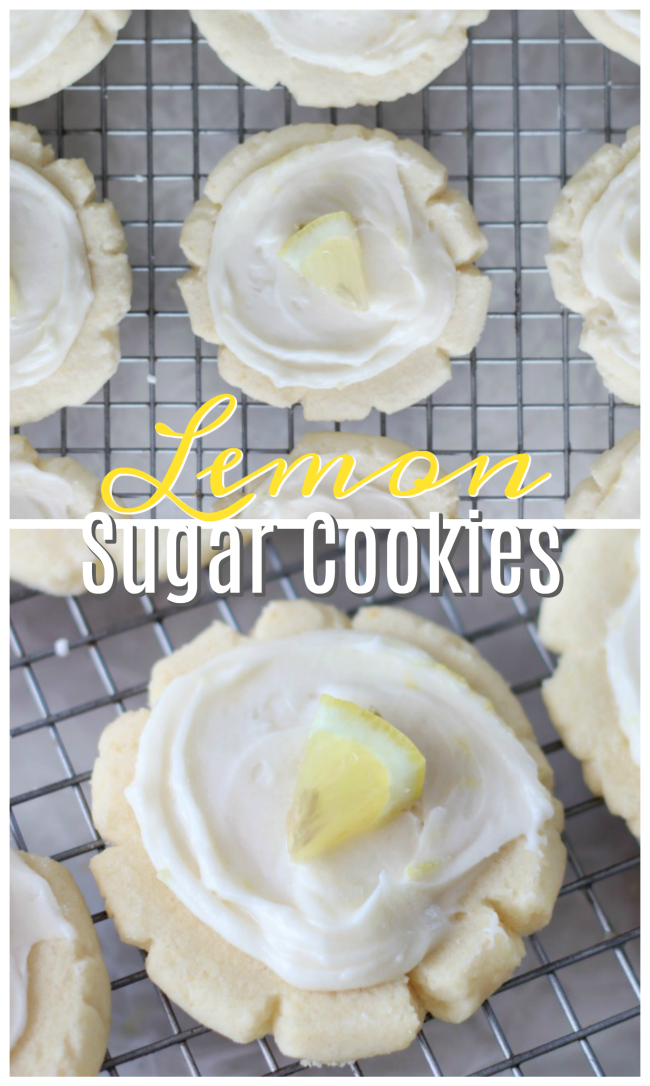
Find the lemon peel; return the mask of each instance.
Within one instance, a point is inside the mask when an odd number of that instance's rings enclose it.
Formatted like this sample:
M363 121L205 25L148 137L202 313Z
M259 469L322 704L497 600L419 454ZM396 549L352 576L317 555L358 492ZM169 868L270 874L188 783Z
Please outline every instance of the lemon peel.
M287 818L287 843L289 854L296 863L310 860L340 845L351 838L376 828L417 802L423 787L426 765L424 757L407 737L377 714L361 708L353 703L326 694L321 696L318 711L311 726L306 753L299 769L292 805Z
M356 310L368 310L369 301L361 247L355 221L348 212L334 212L319 217L303 226L287 240L280 250L279 255L289 266L320 289L345 305Z

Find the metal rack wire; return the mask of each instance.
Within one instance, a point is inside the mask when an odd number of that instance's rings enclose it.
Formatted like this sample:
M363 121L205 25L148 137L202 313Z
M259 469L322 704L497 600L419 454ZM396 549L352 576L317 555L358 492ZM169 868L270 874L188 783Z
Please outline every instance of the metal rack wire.
M584 788L579 764L566 752L546 718L539 687L554 665L536 634L537 596L526 591L514 600L496 595L486 572L483 597L430 597L425 587L401 605L445 625L469 639L498 668L521 699L556 775L556 792L566 807L567 874L550 926L527 941L527 955L516 973L468 1022L455 1027L430 1018L408 1051L337 1069L306 1068L281 1056L271 1038L241 1047L201 1027L159 992L146 976L141 953L121 943L88 870L88 859L103 846L93 825L89 805L90 772L102 729L116 714L143 706L152 662L185 642L218 617L236 629L248 631L264 603L247 589L241 597L217 601L207 585L197 603L182 609L166 603L164 588L156 597L131 598L122 589L106 597L50 598L16 587L12 608L12 776L11 831L17 846L52 855L69 867L85 895L96 923L113 986L113 1026L104 1073L114 1075L401 1075L637 1075L639 1063L638 908L638 846L624 825ZM267 599L304 597L301 533L282 530L270 542ZM352 612L361 602L341 586L330 602ZM394 604L395 599L381 582L373 603ZM466 559L460 551L457 570L466 584Z
M637 425L637 410L607 395L593 363L577 349L581 319L562 310L554 299L544 264L547 219L560 186L604 140L622 141L626 128L639 120L638 67L602 48L568 11L496 11L472 33L464 56L421 93L373 109L317 110L300 108L282 88L263 93L237 79L198 36L187 12L137 11L104 63L78 84L46 102L14 112L18 119L35 124L61 155L85 157L96 175L99 191L114 201L125 225L135 280L133 307L122 328L123 361L115 377L87 406L67 409L23 431L43 454L74 454L100 476L116 466L136 466L161 478L174 448L154 431L157 420L183 427L197 406L227 387L218 376L214 349L193 337L175 282L185 269L177 242L179 230L210 169L225 151L255 131L301 120L379 124L422 142L448 166L452 184L467 192L491 245L481 264L494 281L491 309L484 335L471 357L453 362L453 377L434 397L392 416L376 414L350 428L397 437L438 453L450 471L483 451L500 455L529 451L539 475L550 470L553 478L518 503L517 516L561 516L565 500L596 455ZM300 409L277 410L240 395L238 416L220 440L244 449L243 472L289 450L307 428ZM487 487L478 500L463 496L464 510L476 504L489 517L512 517L514 504ZM210 446L191 454L177 492L190 501L196 493L196 473L217 449ZM159 516L177 516L175 506L158 506Z

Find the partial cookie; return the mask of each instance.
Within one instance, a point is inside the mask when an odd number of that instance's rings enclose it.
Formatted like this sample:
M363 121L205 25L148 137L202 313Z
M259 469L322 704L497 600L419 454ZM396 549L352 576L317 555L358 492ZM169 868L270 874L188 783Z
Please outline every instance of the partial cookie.
M422 89L459 58L467 47L467 29L486 20L489 11L304 11L235 11L191 10L191 14L201 33L226 65L252 85L267 91L279 82L287 87L299 105L315 107L349 107L393 100Z
M92 511L110 514L118 523L123 520L106 506L100 496L100 481L73 456L41 459L29 441L21 435L12 435L10 439L10 515L12 519L83 519ZM24 529L12 528L10 532L10 578L33 589L54 595L76 595L85 591L83 580L83 563L92 559L80 528L60 529ZM103 531L98 532L98 538L113 557L119 576L123 573L125 557L122 531L118 529L116 544L104 543ZM166 579L168 566L166 561L168 529L160 529L158 547L160 576ZM206 565L214 553L210 545L211 529L203 529L201 533L201 564ZM143 577L145 563L144 548L138 548L138 576ZM186 543L182 542L181 561L186 562ZM101 568L96 564L97 573L101 576Z
M299 600L267 605L247 639L218 622L154 667L150 689L151 709L125 714L103 733L92 782L93 818L109 848L92 859L92 869L123 941L148 949L146 971L165 993L198 1021L242 1043L273 1032L281 1052L298 1059L335 1064L398 1050L412 1042L427 1009L445 1021L463 1021L512 973L524 955L522 936L547 924L562 880L565 856L560 837L563 811L551 794L552 774L520 705L501 678L468 642L429 622L395 607L362 609L352 621L334 608ZM416 808L304 865L288 860L285 820L311 720L323 691L373 710L408 736L428 759L424 788ZM182 806L183 828L175 818Z
M114 374L120 360L118 325L131 306L131 275L122 225L110 201L97 202L94 180L83 159L55 159L52 147L43 145L37 129L14 121L11 126L11 311L10 424L17 425L40 420L62 407L86 403Z
M551 250L546 259L556 297L559 301L585 318L580 341L580 348L592 356L608 390L629 403L640 404L640 127L629 129L623 147L605 144L582 166L562 190L549 221Z
M575 9L574 13L583 26L599 41L608 48L622 55L636 64L640 64L640 10L613 9L609 10L581 10Z
M549 715L568 749L582 762L585 782L594 793L603 796L611 812L625 818L633 834L640 835L640 694L640 532L622 529L587 529L577 532L566 545L562 560L564 583L560 595L542 601L538 631L544 643L561 657L557 668L543 686L542 693Z
M223 378L255 398L279 407L301 402L306 419L362 419L373 408L392 413L424 398L450 378L449 355L465 355L475 346L485 322L491 283L473 264L487 247L470 205L457 191L447 189L447 170L421 146L383 131L359 127L301 124L253 136L224 156L209 176L203 198L196 203L184 225L180 242L192 268L179 282L195 334L220 346L218 362Z
M275 519L304 518L312 512L328 512L340 519L389 518L401 519L408 518L428 519L430 512L440 512L447 518L455 517L458 503L458 484L454 479L439 489L406 498L395 497L389 490L390 472L377 478L352 495L339 499L333 496L332 489L343 462L341 458L347 455L354 457L355 466L350 475L348 487L394 460L414 452L412 447L390 438L345 432L308 432L300 439L287 461L289 466L301 457L316 454L320 457L322 466L336 458L339 462L328 472L311 497L304 497L301 491L311 462L307 461L282 486L279 493L273 497L269 494L270 476L259 488L255 488L256 498L242 513L245 518ZM405 490L427 475L429 464L420 459L405 470L400 480L400 489Z
M40 101L71 85L89 72L104 59L114 44L118 32L129 19L131 11L51 10L46 11L14 10L10 14L10 106L17 107Z
M11 890L11 1056L10 1073L12 1077L94 1076L98 1073L105 1055L110 1026L111 1004L110 982L93 923L84 899L67 869L53 860L23 852L12 852L10 876Z
M640 515L641 492L640 457L640 431L636 430L626 435L617 442L612 449L607 450L592 463L589 476L578 485L565 505L565 517L569 519L578 518L617 519L638 519Z

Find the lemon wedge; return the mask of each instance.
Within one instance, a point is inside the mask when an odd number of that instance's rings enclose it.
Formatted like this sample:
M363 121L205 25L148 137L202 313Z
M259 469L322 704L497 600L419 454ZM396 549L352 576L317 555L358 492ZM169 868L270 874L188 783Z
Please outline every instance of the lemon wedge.
M287 820L287 844L290 857L297 862L313 859L353 837L382 825L399 812L410 808L420 797L425 775L425 759L413 743L402 733L379 716L352 703L323 694L310 731L306 754L300 766L292 804Z
M16 282L10 273L10 316L15 316L17 313L19 305L19 294Z
M348 212L337 212L324 215L308 223L291 236L281 249L279 255L297 272L310 281L317 287L350 308L361 310L368 310L368 295L363 263L363 257L355 221Z

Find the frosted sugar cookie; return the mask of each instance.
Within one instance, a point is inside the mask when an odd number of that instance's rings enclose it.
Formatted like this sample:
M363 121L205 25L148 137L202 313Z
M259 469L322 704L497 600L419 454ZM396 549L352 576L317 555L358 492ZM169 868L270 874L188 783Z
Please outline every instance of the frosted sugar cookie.
M27 105L44 99L74 83L93 69L108 54L114 43L118 32L128 21L131 11L111 11L71 10L55 11L11 10L10 15L10 104L15 107Z
M85 518L91 511L111 514L118 522L123 519L111 512L100 497L100 480L73 457L62 457L41 459L29 441L21 435L12 435L10 439L10 519L71 520ZM83 563L92 559L80 528L24 529L12 528L10 532L10 578L35 590L54 595L70 595L84 592ZM116 544L107 544L100 530L97 537L111 554L120 576L124 568L123 533L118 529ZM159 566L161 578L167 575L166 553L168 530L159 531ZM214 553L210 545L210 530L201 531L201 563L205 566ZM138 554L138 573L141 578L144 571L145 554L142 548Z
M93 177L82 159L55 159L52 147L44 146L36 128L12 121L10 179L11 207L10 274L10 421L12 426L40 420L61 407L86 403L116 371L120 358L118 324L130 307L131 277L123 228L110 201L97 202Z
M381 130L371 131L360 127L302 124L254 136L227 154L209 175L204 194L187 217L180 242L192 268L179 282L195 333L210 342L220 343L219 366L223 378L256 398L280 407L300 402L308 419L360 419L374 407L392 413L432 393L450 377L449 355L469 353L483 330L491 283L473 264L487 246L467 199L447 187L447 170L419 145Z
M608 48L622 55L636 64L640 64L640 10L613 9L609 10L576 10L574 13L583 26L599 41Z
M93 923L82 895L66 868L50 859L23 852L12 851L10 857L10 1009L11 1077L89 1076L97 1074L103 1061L109 1034L111 1006L110 983Z
M338 464L327 475L311 497L302 496L302 488L310 464L306 461L282 486L279 493L272 497L269 493L269 482L256 489L256 499L244 512L244 517L276 519L303 518L316 511L330 513L339 519L388 518L403 519L428 518L430 512L441 512L447 518L455 516L458 503L458 488L456 480L428 493L405 498L394 496L389 489L390 473L382 475L348 497L336 499L332 492ZM410 446L390 438L343 432L305 433L294 448L287 463L292 464L300 457L315 453L320 456L322 464L347 454L354 456L355 466L350 477L350 486L394 460L414 451ZM413 486L416 479L425 476L428 466L421 460L406 468L400 482L401 490Z
M640 834L640 535L638 531L621 529L580 530L568 541L562 560L565 582L559 595L543 600L538 628L543 642L561 657L553 676L544 683L542 692L550 717L568 749L582 762L585 782L594 793L602 795L612 813L623 816L634 834Z
M551 248L547 263L556 296L561 303L585 317L579 347L593 357L607 389L629 403L640 403L640 127L629 129L623 147L605 144L582 166L562 190L549 221Z
M299 1059L332 1064L402 1049L412 1041L427 1009L445 1021L463 1021L512 973L524 954L522 936L547 924L563 877L562 810L551 794L552 775L520 706L502 679L470 644L438 626L395 607L362 609L352 621L334 608L305 601L269 603L247 638L216 622L181 650L154 666L150 688L151 708L125 715L104 731L92 781L93 818L109 848L92 860L92 869L123 940L147 949L147 973L170 997L203 1024L243 1043L272 1031L281 1052ZM336 703L333 722L316 724L328 700ZM369 780L377 785L362 811Z
M640 432L637 430L620 439L612 449L606 451L591 464L589 477L582 481L571 495L565 506L566 518L629 519L638 519L640 515L641 481L640 472Z
M286 85L299 105L318 107L349 107L357 104L372 105L419 91L458 59L467 47L467 29L485 21L488 11L304 11L237 11L191 10L191 15L204 36L226 65L254 86L267 90L279 83Z

